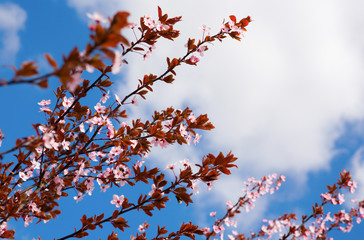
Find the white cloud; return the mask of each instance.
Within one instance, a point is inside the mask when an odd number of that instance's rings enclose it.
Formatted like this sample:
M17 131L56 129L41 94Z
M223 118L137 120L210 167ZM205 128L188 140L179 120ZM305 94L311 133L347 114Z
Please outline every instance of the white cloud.
M26 16L26 12L17 5L15 4L5 3L7 4L0 4L0 29L1 43L2 47L0 50L0 64L6 64L13 63L15 59L15 56L18 51L20 47L20 39L18 35L19 30L23 29L25 24Z
M300 184L304 183L309 172L321 170L329 170L330 161L337 151L334 147L334 142L344 133L344 125L347 121L354 122L363 119L364 107L364 75L362 50L364 37L363 31L364 19L361 10L364 4L358 0L349 3L336 0L315 1L311 0L299 2L286 0L276 1L240 1L236 0L220 1L150 1L134 0L125 5L111 1L109 5L103 1L94 1L87 5L88 10L105 5L101 10L111 13L118 9L131 11L133 21L147 13L156 14L156 3L171 16L182 15L184 20L177 25L182 33L181 38L174 43L164 42L158 46L153 57L143 65L139 55L129 57L125 83L119 90L124 93L134 89L139 79L146 73L160 73L165 69L165 56L181 56L185 51L183 45L189 36L202 36L198 29L203 23L217 30L223 19L234 13L238 17L251 16L254 20L248 27L248 31L241 43L227 40L221 44L216 42L201 60L198 67L181 67L177 72L177 79L173 85L159 84L154 87L155 92L149 95L146 105L141 104L133 114L137 115L151 112L150 106L160 109L173 105L178 108L188 104L198 113L208 113L217 129L203 137L203 152L232 151L238 156L241 176L247 177L247 173L257 176L271 172L284 172ZM172 151L177 160L184 158L185 148L177 148ZM172 156L167 154L160 154L157 150L158 159L170 163ZM188 154L199 157L198 147ZM85 5L79 6L79 11L85 11ZM80 1L68 1L75 6Z
M355 153L352 158L350 162L351 163L350 170L354 180L357 181L358 188L353 197L360 200L364 199L364 147L360 147Z
M334 152L333 142L343 133L342 124L347 120L354 120L362 118L364 84L361 80L364 74L361 66L363 61L358 51L362 46L352 38L354 32L346 28L356 18L341 18L346 14L345 8L336 1L306 1L300 4L282 0L280 5L266 1L262 4L253 3L239 6L235 0L228 5L204 10L202 4L192 8L184 7L189 1L179 4L159 1L164 11L179 13L185 18L180 24L185 40L188 32L194 32L199 35L197 28L202 24L216 22L215 26L219 26L221 18L231 13L239 12L245 15L250 14L254 20L251 24L242 43L227 41L223 44L215 43L197 68L187 67L178 73L174 86L159 85L155 94L149 95L149 102L160 108L168 106L173 103L177 106L184 104L193 105L198 112L208 112L217 128L209 137L211 149L231 149L239 156L242 166L249 164L249 169L260 172L269 170L293 171L303 177L309 171L326 168ZM163 68L164 56L176 55L184 50L181 44L168 45L157 52L155 58L144 64L129 65L127 89L132 89L135 85L135 79L148 72L159 73ZM129 8L141 12L141 2L133 1L134 5ZM147 5L144 11L151 12L155 9Z

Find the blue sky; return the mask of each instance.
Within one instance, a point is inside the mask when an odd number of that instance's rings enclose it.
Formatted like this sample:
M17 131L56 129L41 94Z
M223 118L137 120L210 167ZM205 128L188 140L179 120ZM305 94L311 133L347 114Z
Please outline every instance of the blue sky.
M242 17L249 15L254 19L241 43L230 40L210 46L198 67L184 67L177 71L177 81L172 85L156 85L154 93L148 96L148 101L140 102L138 108L130 109L130 118L139 117L147 118L153 110L171 106L182 108L188 104L197 113L208 113L216 127L214 131L204 134L200 144L195 147L172 146L166 149L155 149L150 156L151 163L163 169L171 161L175 162L187 158L196 163L206 152L231 151L239 157L239 168L229 177L224 179L210 192L202 191L195 199L196 205L189 208L170 202L170 210L164 211L153 220L153 224L167 224L173 227L192 218L195 223L210 224L208 213L216 208L222 215L226 200L234 200L241 192L242 182L251 176L259 177L272 172L282 173L287 176L287 182L277 194L264 197L250 214L241 216L239 228L246 232L256 229L262 216L273 217L289 211L306 214L328 184L333 184L342 168L351 170L359 184L357 198L364 199L364 164L362 159L364 103L364 70L363 66L364 18L360 10L364 5L358 0L343 3L339 1L292 1L286 0L274 1L226 0L222 6L221 1L185 1L181 2L136 0L132 1L42 0L35 2L21 1L0 1L0 64L14 64L18 66L25 60L37 60L43 73L49 69L42 54L48 51L57 61L74 46L84 46L88 39L88 20L85 14L96 10L106 15L111 15L117 10L129 10L133 21L146 14L156 15L156 6L160 5L170 16L183 15L183 21L177 25L182 33L180 39L173 43L166 41L160 42L152 57L144 63L139 55L131 55L121 74L113 77L117 85L111 90L121 96L136 87L136 80L146 73L160 73L164 68L165 56L179 56L184 53L184 44L189 36L200 37L199 27L204 24L212 28L211 32L220 28L222 20L232 14ZM6 138L1 149L9 149L16 138L33 134L30 124L44 121L36 103L43 99L54 99L50 90L44 90L30 86L0 88L2 114L0 126ZM104 208L110 212L114 209L110 203L112 192L105 194L95 194L94 198L86 198L77 204L71 199L63 201L65 215L53 223L32 225L24 229L22 221L14 223L19 239L29 240L39 235L45 239L62 236L72 231L74 223L78 224L84 210L91 214L98 213ZM135 226L123 238L135 233L138 225L145 220L141 213L129 217ZM364 233L363 226L355 226L349 239L359 239ZM1 77L11 77L11 71L1 67ZM133 196L134 192L126 188L121 191ZM141 186L138 191L150 191ZM339 234L336 239L348 238ZM177 220L176 213L182 216Z

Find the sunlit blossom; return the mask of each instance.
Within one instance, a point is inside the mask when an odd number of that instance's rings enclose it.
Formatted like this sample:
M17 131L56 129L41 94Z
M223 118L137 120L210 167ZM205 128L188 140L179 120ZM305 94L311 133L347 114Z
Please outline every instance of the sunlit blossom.
M102 98L99 100L103 103L107 103L105 102L110 98L109 93L110 95L110 90L106 91L108 92L103 92Z
M109 22L107 20L101 13L97 12L92 12L94 13L86 13L87 17L94 21L98 23L105 23Z
M121 207L123 202L124 202L124 195L121 195L119 196L115 194L113 196L113 200L110 201L110 203L115 205L118 209L119 208Z
M66 98L68 97L64 97L63 100L62 104L65 109L65 110L69 108L73 103L74 102L74 98L72 97Z
M78 195L73 197L74 199L74 201L75 199L77 204L80 200L82 200L84 196L84 194L83 196L81 192L79 192Z

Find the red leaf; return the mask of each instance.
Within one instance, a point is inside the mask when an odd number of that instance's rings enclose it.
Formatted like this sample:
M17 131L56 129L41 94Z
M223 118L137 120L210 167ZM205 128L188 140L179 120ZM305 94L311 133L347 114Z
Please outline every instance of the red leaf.
M161 18L162 16L162 11L160 7L158 5L158 18Z
M38 74L37 68L39 68L33 64L35 64L35 62L33 61L31 62L24 62L19 70L17 70L16 75L18 76L29 77Z
M236 17L234 15L230 15L229 17L235 24L236 22Z
M118 218L116 217L119 215L119 211L117 210L115 210L112 215L112 219Z
M42 88L48 88L48 80L46 79L44 79L37 83L38 86Z
M55 70L57 70L58 66L56 61L47 53L45 53L45 56L48 62L54 69Z

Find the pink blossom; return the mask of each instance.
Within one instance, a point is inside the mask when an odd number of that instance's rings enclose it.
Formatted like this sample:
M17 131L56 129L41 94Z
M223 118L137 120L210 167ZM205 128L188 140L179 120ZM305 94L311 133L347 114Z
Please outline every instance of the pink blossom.
M45 133L47 131L47 127L43 126L44 125L39 125L39 127L38 127L41 132ZM41 153L41 152L40 151L40 153Z
M216 212L210 212L210 214L208 214L212 217L215 217L216 216Z
M279 180L284 181L282 182L286 181L286 177L284 175L280 175L280 176Z
M203 136L196 133L193 143L194 144L199 143L199 142L201 138Z
M134 96L131 102L131 104L136 105L134 106L138 106L138 103L136 99L136 96Z
M29 189L29 190L25 192L28 197L29 197L32 192L33 194L33 189Z
M203 229L203 231L205 235L209 233L210 232L210 228L206 227Z
M162 24L159 20L158 20L156 24L155 25L156 30L159 31L164 31L169 29L170 27L167 25Z
M86 121L86 123L91 123L95 125L103 125L105 122L105 120L101 117L94 116L94 117ZM90 131L92 131L91 128L90 126Z
M122 59L120 51L116 50L114 52L114 58L112 68L111 70L113 74L118 74L120 71L122 63Z
M51 109L48 107L41 107L39 112L51 112Z
M151 196L152 196L156 190L162 191L163 189L163 187L158 188L158 190L155 185L156 184L152 184L152 190L147 194ZM162 195L164 194L163 192Z
M206 183L208 188L207 190L210 191L212 188L213 183L214 182L210 181Z
M154 44L152 45L150 45L146 51L143 56L143 60L145 61L151 56L154 49L156 48Z
M218 226L214 225L213 228L214 232L217 234L224 231L225 229L223 225Z
M107 135L109 138L113 138L115 134L115 130L112 124L108 124L107 127L108 131L109 130L107 134Z
M153 29L156 27L155 24L155 23L151 18L149 15L143 17L143 22L148 28Z
M187 168L188 167L191 165L189 161L189 159L182 159L184 160L180 160L180 162L183 166Z
M36 203L32 202L28 205L29 210L33 212L34 213L39 213L40 211L41 210L37 207Z
M192 122L190 123L194 123L196 120L196 119L195 115L191 112L189 116L188 115L188 119Z
M103 15L97 12L93 12L92 14L90 13L86 13L87 17L94 21L98 23L107 23L107 19L106 18L105 19Z
M166 148L169 144L165 139L160 139L159 144L161 147L162 148Z
M191 132L190 134L188 134L185 138L187 142L188 145L190 145L191 140L193 136Z
M72 73L70 81L67 84L67 86L70 92L74 92L75 90L83 80L81 77L81 72L77 72L73 74Z
M321 197L328 201L331 201L332 199L332 195L329 193L324 193L326 194L321 194Z
M224 33L228 33L230 29L226 26L225 25L224 23L221 28L221 32Z
M196 181L192 181L192 183L191 187L195 194L199 194L199 190L197 186L197 181L195 180Z
M46 133L43 135L43 139L44 145L46 148L51 149L53 148L58 151L58 149L59 143L55 142L54 138L53 133Z
M106 93L104 92L103 91L103 95L101 99L99 100L103 103L107 103L105 102L110 98L109 93L110 95L110 91L109 89Z
M147 229L149 228L149 224L145 221L142 225L139 225L138 230L138 231L142 233L143 232Z
M30 222L31 224L32 222L34 218L35 217L33 217L26 215L24 221L24 225L25 227L29 226Z
M95 107L94 105L94 107L97 112L103 114L101 113L105 113L105 109L107 108L99 103L97 103Z
M137 140L130 140L132 143L131 147L134 148L137 146L138 142Z
M181 135L182 137L183 135L183 137L187 135L188 133L186 130L186 126L182 123L180 126L179 131Z
M138 24L135 22L131 22L130 24L129 22L129 27L130 29L134 29Z
M162 147L160 148L165 148L170 144L164 139L155 138L150 142L153 144L155 145L153 146L158 146L158 145Z
M224 222L226 226L230 227L231 226L236 227L237 225L237 221L234 221L233 218L230 218L228 217L224 219Z
M164 127L166 130L167 131L171 130L173 126L172 125L172 120L168 120L164 122Z
M116 156L120 155L123 151L123 149L119 146L117 147L112 147L108 155L110 158L116 157Z
M106 190L111 186L107 185L100 185L100 188L102 192L106 192Z
M0 229L0 235L1 235L8 229L7 222L3 222L2 224L1 222Z
M62 104L65 110L69 108L73 103L74 102L74 98L72 97L69 98L65 97L64 96Z
M354 193L356 188L357 188L357 182L355 181L348 181L347 186L348 187L349 187L350 192L353 193Z
M100 151L99 151L96 153L98 157L102 158L107 155L105 154L107 153L104 153Z
M24 182L28 180L29 178L29 176L23 172L19 172L19 176Z
M344 195L345 194L338 193L338 204L341 205L344 201L345 203Z
M90 73L93 73L94 71L94 67L92 65L86 64L85 67L86 71Z
M51 112L51 109L48 107L46 106L49 105L51 102L51 100L43 100L37 104L43 107L40 108L40 111L47 112Z
M80 200L82 200L84 196L83 196L81 192L79 192L78 195L73 197L76 201L77 204Z
M92 177L90 177L85 180L86 187L86 191L89 195L90 197L92 194L93 189L94 191L94 178Z
M199 62L200 59L197 57L193 55L190 57L190 59L191 63L195 63Z
M31 168L36 169L40 169L40 163L38 162L34 159L31 161L32 165Z
M208 33L211 29L212 28L205 26L207 25L202 25L200 29L205 33Z
M79 126L81 132L84 133L85 133L85 130L84 125L82 122Z
M140 161L138 160L134 165L135 168L139 167L140 169L142 166L145 162L146 161Z
M38 103L38 105L46 107L46 106L51 104L51 100L50 99L48 100L42 100L42 101Z
M124 169L120 169L118 166L117 168L113 170L114 175L114 179L115 178L120 181L122 186L126 183L122 180L127 176L124 176Z
M147 50L143 56L143 60L145 61L151 56L152 52L148 50L148 52Z
M197 50L197 51L200 55L201 57L204 56L204 51L208 50L207 49L207 47L205 46L200 46Z
M115 194L113 196L113 200L110 201L110 203L115 205L118 209L119 208L121 207L123 202L124 202L124 195L119 196Z
M121 106L122 104L120 98L117 94L113 94L115 95L116 102L120 104Z
M233 205L231 201L230 200L226 202L227 207L229 208L233 208Z
M230 240L234 240L236 238L232 235L228 234L228 239Z
M87 156L93 161L97 161L97 157L96 152L93 151L93 152L88 153Z
M57 195L62 195L62 192L61 192L63 188L64 184L64 182L62 178L58 176L56 176L56 179L55 177L54 182L57 186Z
M168 164L165 169L169 169L173 171L176 165L176 163L170 163L172 164Z
M62 142L63 149L65 150L69 150L69 148L70 142L65 140L65 138Z

